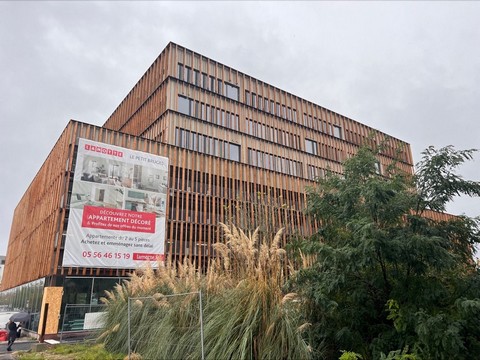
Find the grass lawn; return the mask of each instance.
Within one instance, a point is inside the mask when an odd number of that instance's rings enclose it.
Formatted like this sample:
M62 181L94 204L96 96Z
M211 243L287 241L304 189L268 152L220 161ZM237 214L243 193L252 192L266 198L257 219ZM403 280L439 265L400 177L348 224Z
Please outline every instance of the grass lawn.
M105 360L123 360L126 356L123 354L113 354L108 352L104 349L102 344L61 344L41 352L17 352L18 359L25 360L39 360L43 359L48 360L96 360L100 359Z

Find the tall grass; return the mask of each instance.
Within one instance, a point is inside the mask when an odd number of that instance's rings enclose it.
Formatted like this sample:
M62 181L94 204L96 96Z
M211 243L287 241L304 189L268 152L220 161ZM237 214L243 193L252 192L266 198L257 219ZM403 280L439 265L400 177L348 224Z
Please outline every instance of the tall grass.
M291 268L286 265L285 251L279 246L282 236L281 230L269 241L261 241L258 230L247 234L232 225L220 224L225 241L215 244L217 256L210 264L206 274L199 274L195 265L186 260L179 265L169 261L157 270L145 268L107 294L103 300L108 306L105 329L100 337L104 341L106 349L128 353L127 308L127 297L152 297L133 301L130 313L132 350L145 359L199 359L201 354L199 297L195 294L176 296L171 295L203 291L204 337L206 359L309 359L311 354L301 335L307 324L302 323L301 303L294 293L285 294L283 289Z

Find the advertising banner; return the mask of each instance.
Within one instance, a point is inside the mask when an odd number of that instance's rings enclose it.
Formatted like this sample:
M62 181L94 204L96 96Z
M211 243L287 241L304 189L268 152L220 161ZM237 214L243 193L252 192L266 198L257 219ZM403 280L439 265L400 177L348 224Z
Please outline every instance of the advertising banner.
M63 266L80 267L136 268L149 263L153 267L158 267L158 261L164 261L165 220L168 172L168 158L83 139L79 139L72 191L70 198L70 209L63 260Z

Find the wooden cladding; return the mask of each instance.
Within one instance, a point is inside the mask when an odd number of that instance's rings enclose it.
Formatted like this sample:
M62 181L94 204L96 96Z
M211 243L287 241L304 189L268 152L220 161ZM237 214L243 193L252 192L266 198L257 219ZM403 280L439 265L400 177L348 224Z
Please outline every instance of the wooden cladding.
M169 189L167 201L166 248L167 254L176 258L195 257L200 267L206 266L209 257L214 255L213 245L219 237L217 226L218 222L232 222L244 228L252 228L257 225L268 223L272 231L282 227L287 227L287 235L295 231L306 234L312 231L302 211L305 204L305 195L302 191L309 181L291 176L279 176L274 172L248 165L243 161L232 161L102 128L82 123L71 121L63 132L52 151L20 202L15 212L7 255L3 285L5 289L43 277L54 275L125 276L129 269L120 270L89 268L63 268L61 264L69 211L68 200L76 157L75 146L79 137L168 157L170 162L169 179Z
M170 45L164 51L154 62L129 93L125 99L121 102L103 126L106 128L119 131L130 132L134 126L126 127L128 122L135 123L134 119L154 119L157 111L162 111L161 105L165 100L164 98L165 94L161 92L160 86L168 76L167 71L171 65L167 63ZM153 104L152 108L145 104Z
M378 158L380 171L398 157L400 169L407 173L413 173L413 162L409 145L360 123L265 83L175 44L170 43L101 127L70 121L15 210L7 255L2 288L6 289L43 277L55 275L125 276L129 269L65 268L61 265L69 212L68 199L71 187L78 137L167 157L170 165L167 203L165 248L168 256L180 259L186 256L195 260L199 267L205 268L210 257L215 255L213 244L220 239L217 222L232 222L241 228L250 229L261 224L267 232L286 227L284 241L295 232L306 236L316 230L316 224L309 222L303 212L306 202L305 188L328 169L336 173L342 173L342 161L355 154L361 144L372 146L383 144L383 149Z
M149 138L156 138L149 127L168 110L178 110L178 95L184 96L196 102L239 115L240 123L247 119L271 127L290 128L290 132L299 135L303 132L302 141L306 138L315 138L320 143L335 143L331 145L343 154L337 158L341 161L355 153L355 149L364 143L372 146L383 144L382 156L387 157L386 161L380 160L385 166L393 158L397 158L406 165L405 169L411 172L413 161L409 145L401 141L358 122L275 87L173 43L170 43L155 61L106 122L105 127L144 137L148 131ZM230 86L238 89L238 95L233 97L226 93ZM240 131L244 132L248 130L243 126ZM192 115L197 118L201 118L198 114Z
M164 148L159 143L98 127L74 121L70 121L16 208L14 213L7 252L4 275L2 282L2 289L7 289L40 278L56 274L79 275L126 276L126 270L75 268L62 268L61 263L63 254L64 236L67 227L66 220L68 216L68 200L75 159L75 146L79 137L156 154L165 153Z

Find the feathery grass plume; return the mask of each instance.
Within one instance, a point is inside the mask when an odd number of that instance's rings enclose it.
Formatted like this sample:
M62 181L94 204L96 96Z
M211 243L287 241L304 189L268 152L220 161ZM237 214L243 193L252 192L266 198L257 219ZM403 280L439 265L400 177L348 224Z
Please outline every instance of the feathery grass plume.
M297 328L297 332L301 333L305 331L310 327L311 327L312 324L308 322L305 323L301 325Z
M106 336L111 334L111 330L109 329L106 330L102 332L101 332L99 336L97 336L97 341L99 341L103 340Z
M220 262L218 265L223 267L226 271L230 269L230 250L226 244L222 243L216 243L212 245L214 249L218 254L219 256L218 261L222 261L221 265Z
M131 353L129 357L128 355L123 359L126 360L142 360L143 358L140 354L136 353Z
M115 292L119 297L119 301L120 300L124 302L126 301L125 293L127 288L126 287L124 283L123 285L118 283L117 283L114 288Z
M210 358L229 358L258 359L285 358L306 359L310 357L308 347L297 330L301 325L301 313L297 304L291 304L295 294L283 295L282 289L288 268L284 268L285 252L279 246L282 236L282 229L277 233L270 244L263 242L259 244L259 228L247 235L240 230L221 224L221 228L225 231L225 244L231 251L226 252L224 246L217 247L223 250L216 253L219 257L228 256L232 259L232 271L228 273L237 282L234 287L227 289L209 301L209 307L215 310L206 312L205 329L205 344Z
M302 261L301 267L306 269L311 267L316 263L317 257L315 254L305 254L302 252L300 252L300 256Z
M282 298L281 303L283 304L287 302L287 301L291 301L297 298L298 296L298 294L296 293L289 293L287 294Z
M111 292L107 290L105 290L106 298L104 297L101 298L106 300L104 301L107 302L111 300L112 301L116 301L116 297L115 296L114 291Z
M164 298L160 300L156 300L153 298L152 297L152 301L154 305L158 308L165 307L169 307L170 305L167 299Z
M152 295L153 298L158 301L159 300L164 299L165 297L165 295L160 293L156 293Z
M233 225L219 224L223 237L221 241L213 241L217 256L209 260L209 266L206 274L201 274L194 263L185 258L184 262L176 263L169 257L164 265L155 270L147 268L133 274L130 279L121 285L116 286L105 302L108 306L103 339L106 349L128 352L128 317L131 324L131 350L146 359L176 358L181 359L199 359L201 351L200 315L198 290L202 290L203 302L204 343L207 359L233 358L238 359L307 359L312 356L299 330L305 325L302 319L301 302L295 301L296 293L285 294L283 288L292 268L286 263L285 252L280 246L283 234L281 228L270 241L260 236L259 228L247 233ZM132 306L127 313L127 297L143 297L141 302L137 298L134 304L142 302L142 306ZM116 332L110 330L117 324L121 325Z
M101 340L102 339L108 335L110 335L112 333L117 332L120 326L120 324L118 324L113 327L114 328L108 329L101 334L97 339L97 340Z

